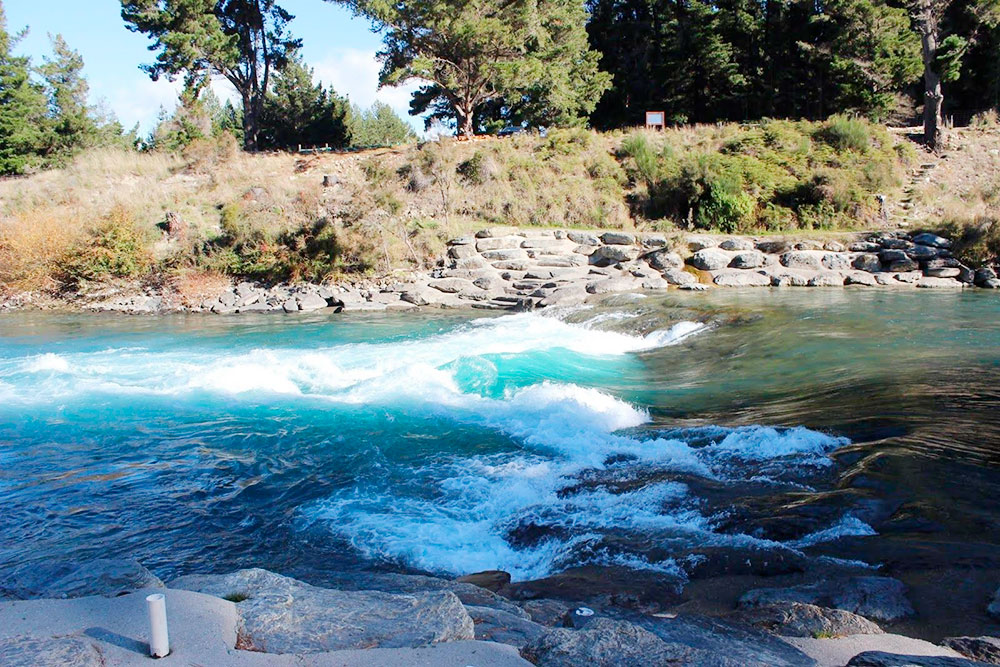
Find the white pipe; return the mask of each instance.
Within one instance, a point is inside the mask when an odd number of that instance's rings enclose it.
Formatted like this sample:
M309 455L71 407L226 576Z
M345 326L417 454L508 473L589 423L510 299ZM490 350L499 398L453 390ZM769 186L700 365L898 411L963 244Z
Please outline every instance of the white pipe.
M149 645L150 649L150 655L155 658L161 658L169 655L169 640L165 601L165 594L156 593L146 597L149 615L151 633Z

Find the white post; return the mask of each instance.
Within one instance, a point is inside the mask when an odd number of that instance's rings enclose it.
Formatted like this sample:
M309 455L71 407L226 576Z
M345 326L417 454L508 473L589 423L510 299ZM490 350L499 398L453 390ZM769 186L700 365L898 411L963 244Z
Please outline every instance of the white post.
M151 633L149 643L151 656L155 658L161 658L169 655L169 641L165 601L165 595L157 593L146 597L149 615Z

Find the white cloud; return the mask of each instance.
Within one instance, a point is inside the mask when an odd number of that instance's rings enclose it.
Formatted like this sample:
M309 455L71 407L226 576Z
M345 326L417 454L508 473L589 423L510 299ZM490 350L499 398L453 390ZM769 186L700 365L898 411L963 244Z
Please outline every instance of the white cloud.
M409 116L409 105L412 94L419 86L415 81L398 87L384 87L380 89L378 84L381 64L377 59L375 51L350 48L336 48L320 61L308 64L314 67L316 78L334 89L338 94L348 96L352 102L364 108L371 106L376 100L387 104L393 108L399 116L405 119L419 132L423 132L423 118Z

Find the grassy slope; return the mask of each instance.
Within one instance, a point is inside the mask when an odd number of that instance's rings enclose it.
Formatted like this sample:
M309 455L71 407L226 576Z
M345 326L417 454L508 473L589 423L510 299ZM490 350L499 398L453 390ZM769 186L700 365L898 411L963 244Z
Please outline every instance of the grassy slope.
M808 229L846 229L879 225L875 192L899 197L906 173L918 159L913 148L879 128L837 118L826 124L775 122L749 126L727 125L683 128L662 133L596 133L579 130L555 131L547 138L532 136L464 142L451 141L347 155L244 155L222 145L197 144L181 155L96 152L81 156L66 169L0 182L0 288L8 290L86 290L106 281L167 282L193 300L234 275L269 280L290 280L385 274L428 266L452 237L490 225L657 229L663 232L692 226L761 233ZM184 240L168 240L161 230L167 211L178 214L189 228Z

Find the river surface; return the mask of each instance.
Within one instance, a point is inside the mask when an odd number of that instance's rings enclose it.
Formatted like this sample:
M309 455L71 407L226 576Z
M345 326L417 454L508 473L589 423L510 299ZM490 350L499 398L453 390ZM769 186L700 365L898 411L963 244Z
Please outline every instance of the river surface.
M378 569L457 575L489 569L507 569L517 580L536 579L578 565L619 565L684 578L712 551L774 550L828 563L906 568L908 554L922 554L910 569L979 558L968 567L993 568L1000 527L1000 299L988 292L954 293L818 290L729 291L611 299L597 306L503 316L443 311L390 314L138 317L24 313L0 314L0 572L53 559L134 556L160 576L258 566L315 580L325 572Z

